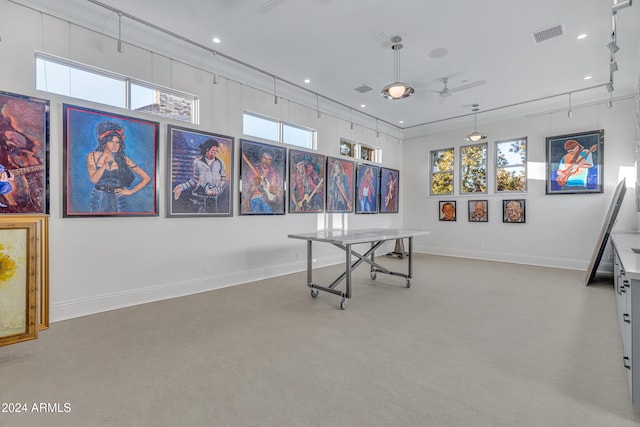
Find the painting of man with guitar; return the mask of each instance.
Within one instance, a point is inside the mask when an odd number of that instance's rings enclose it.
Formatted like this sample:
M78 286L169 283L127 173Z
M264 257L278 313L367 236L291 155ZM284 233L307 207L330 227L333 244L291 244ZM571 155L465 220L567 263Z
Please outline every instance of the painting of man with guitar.
M284 207L283 176L285 172L285 155L286 149L250 141L241 140L241 155L242 159L241 166L242 183L241 214L284 214Z
M560 136L547 138L547 149L549 174L547 184L547 194L560 193L579 193L602 192L601 161L602 154L600 152L602 148L603 130L577 134Z
M289 184L289 212L294 213L316 213L324 211L325 194L324 189L324 174L325 156L320 154L293 149L289 149L289 165L290 163Z
M0 93L0 164L2 168L0 179L0 213L48 213L46 160L48 139L48 117L49 101L1 92Z

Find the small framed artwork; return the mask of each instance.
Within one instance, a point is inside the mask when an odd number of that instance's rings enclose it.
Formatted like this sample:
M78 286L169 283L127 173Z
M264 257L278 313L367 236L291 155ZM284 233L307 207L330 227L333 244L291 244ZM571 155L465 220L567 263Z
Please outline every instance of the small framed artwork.
M355 213L358 214L374 214L378 212L378 181L379 167L371 164L359 163L356 170L356 185L357 203Z
M0 271L0 346L12 344L37 338L38 330L37 295L38 255L39 224L33 217L13 216L0 217L0 263L2 267Z
M324 212L325 204L325 185L324 181L325 171L325 155L294 149L289 149L289 213L317 213Z
M64 171L63 194L63 217L136 216L158 216L158 165L159 123L86 108L63 104L63 167Z
M503 201L503 223L526 223L526 210L525 199L507 199Z
M398 170L381 167L380 178L380 213L398 213L399 209L399 172Z
M41 99L0 91L0 121L2 125L0 135L0 214L47 214L49 210L49 112L50 108L49 101Z
M468 222L488 222L488 200L468 200Z
M168 169L168 217L187 217L232 216L234 148L234 141L233 137L168 125L168 153L167 157Z
M548 137L546 139L546 194L564 194L603 193L603 154L604 130L597 130L579 133Z
M349 213L353 212L354 165L353 161L332 157L327 157L326 201L326 211L329 213Z
M286 148L247 140L241 139L240 184L241 191L240 210L240 215L270 215L285 214L285 196L284 179L286 172Z
M456 221L456 201L439 201L439 221Z

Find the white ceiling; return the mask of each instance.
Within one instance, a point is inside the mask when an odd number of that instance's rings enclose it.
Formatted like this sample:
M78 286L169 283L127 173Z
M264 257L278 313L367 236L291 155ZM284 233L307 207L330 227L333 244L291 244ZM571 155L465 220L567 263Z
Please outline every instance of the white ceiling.
M570 91L573 106L610 99L604 86L610 79L609 65L610 53L606 46L612 35L612 0L482 0L441 1L413 0L183 0L85 0L95 10L95 3L107 5L273 75L351 108L403 129L402 133L408 137L426 134L449 127L470 124L471 104L479 104L478 124L512 115L530 114L568 107ZM613 99L630 96L637 90L640 73L640 4L634 4L617 13L616 36L620 50L615 54L620 70L614 73ZM415 87L417 93L405 100L385 100L379 94L383 86L394 81L394 58L390 37L400 35L404 46L400 53L400 79ZM445 76L451 88L483 80L486 84L459 91L446 98L439 96ZM563 35L537 43L532 34L557 25L562 25ZM65 8L79 0L59 0L56 7ZM354 90L363 84L374 89L363 94ZM218 36L223 42L214 46L212 36ZM589 35L583 40L575 39L581 32ZM48 3L44 0L28 0L27 3ZM112 15L113 11L101 10Z

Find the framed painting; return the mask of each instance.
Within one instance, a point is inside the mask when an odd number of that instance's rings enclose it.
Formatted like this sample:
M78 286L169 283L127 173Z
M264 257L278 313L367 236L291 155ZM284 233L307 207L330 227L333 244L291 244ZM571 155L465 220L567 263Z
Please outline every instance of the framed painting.
M49 101L31 97L0 91L0 214L47 214L49 209Z
M332 157L327 157L326 202L326 209L327 213L349 213L353 212L353 208L354 170L354 162L349 160Z
M325 155L294 149L289 149L289 213L317 213L324 212L325 208L325 187L324 183L325 171Z
M285 193L284 188L286 168L286 148L247 140L241 139L240 184L241 193L240 202L240 215L270 215L285 214Z
M158 216L158 176L157 172L159 123L71 105L63 104L63 167L64 171L63 194L63 217L134 216Z
M456 221L457 217L456 201L450 200L449 201L445 200L446 201L439 201L439 221Z
M234 141L233 137L168 125L167 129L168 141L167 166L168 174L168 192L167 197L168 217L187 217L232 216L234 148Z
M546 194L603 193L603 157L604 129L591 131L550 137L546 137Z
M380 213L398 213L399 209L399 170L381 167L380 172Z
M526 203L525 199L507 199L502 201L503 203L503 223L526 223Z
M0 218L0 346L12 344L37 338L38 330L37 325L37 300L38 248L38 234L39 228L38 221L30 217L16 216L6 216Z
M468 222L488 222L488 200L468 200Z
M371 164L359 163L356 169L356 184L357 204L355 210L355 214L373 214L378 213L378 185L379 167Z

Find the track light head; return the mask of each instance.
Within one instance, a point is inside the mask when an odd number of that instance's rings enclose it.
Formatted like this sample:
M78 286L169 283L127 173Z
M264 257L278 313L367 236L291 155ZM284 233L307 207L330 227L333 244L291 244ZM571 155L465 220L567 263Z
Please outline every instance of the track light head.
M619 50L619 46L612 40L607 45L607 47L611 53L615 53Z
M613 13L617 13L619 10L623 9L632 5L632 0L622 0L624 1L620 1L612 5L612 11Z
M619 67L618 66L617 61L613 60L610 63L610 72L612 73L618 71Z
M607 91L610 93L613 92L614 88L613 86L613 82L610 82L606 84Z

